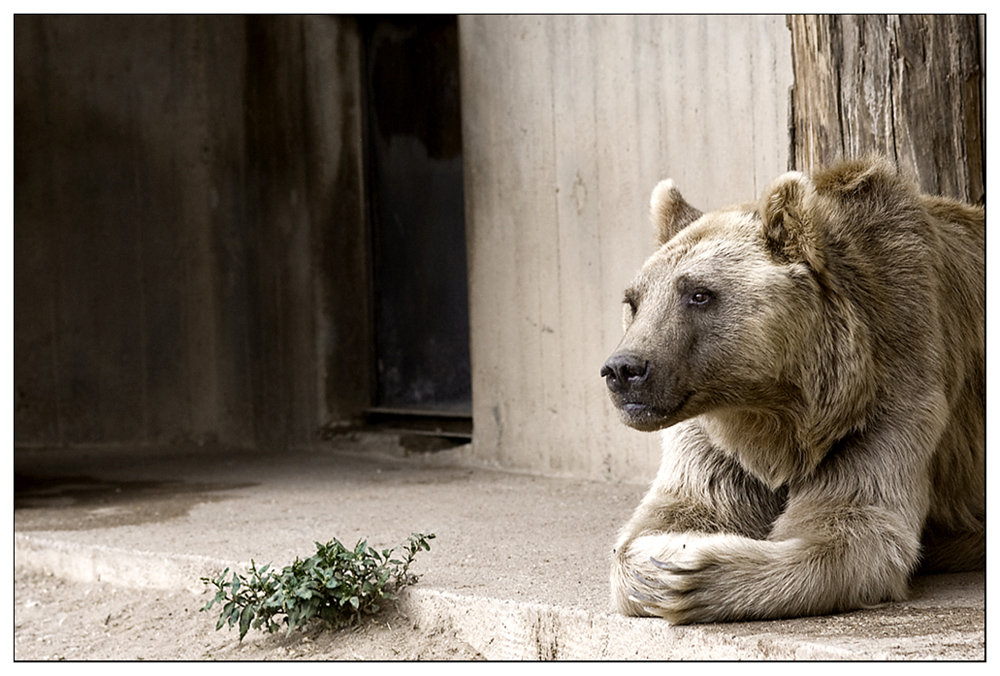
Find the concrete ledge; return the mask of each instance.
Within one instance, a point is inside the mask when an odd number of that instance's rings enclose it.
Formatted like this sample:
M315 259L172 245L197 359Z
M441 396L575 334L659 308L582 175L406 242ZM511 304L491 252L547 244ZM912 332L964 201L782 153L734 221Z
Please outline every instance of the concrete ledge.
M700 625L676 627L657 619L625 617L543 605L464 596L413 587L401 598L406 614L423 624L449 629L489 659L504 660L834 660L984 660L983 626L977 623L957 629L941 627L940 618L932 615L909 625L904 636L883 630L904 623L907 613L874 621L849 615L825 618L807 618L777 622Z
M984 623L976 603L983 579L980 575L944 576L925 586L930 592L911 604L837 616L769 622L674 627L658 619L636 618L551 605L460 594L417 586L402 590L399 609L423 629L449 631L491 660L927 660L932 659L985 660ZM181 587L196 595L206 589L198 580L226 568L245 569L247 565L200 556L155 553L94 545L82 545L17 533L15 537L15 567L78 582L104 582L131 588L175 590Z
M73 582L104 582L128 588L173 590L184 589L193 594L203 593L205 587L199 580L216 574L227 567L245 569L246 564L234 564L204 556L168 554L122 549L100 545L85 545L15 533L14 546L15 571L21 569L58 577Z
M419 623L450 630L490 660L617 660L640 659L675 660L840 659L852 658L851 652L821 646L798 645L795 641L783 641L784 645L761 639L722 635L704 627L672 627L662 621L601 614L534 603L520 603L486 598L466 597L436 590L412 589L404 597L404 612Z
M421 552L413 566L421 581L401 594L400 609L422 629L446 629L489 659L796 660L985 660L985 573L916 577L909 601L838 615L787 620L674 627L660 619L629 618L608 612L608 553L616 531L642 495L645 487L528 476L443 464L431 458L370 457L311 452L280 456L233 454L161 459L134 464L98 459L50 462L43 456L17 472L54 479L33 495L19 494L15 512L14 567L83 582L101 581L125 587L207 591L199 580L249 561L282 565L312 553L312 543L336 537L348 545L363 537L379 548L399 543L412 531L437 534L430 552ZM61 493L52 470L68 477Z

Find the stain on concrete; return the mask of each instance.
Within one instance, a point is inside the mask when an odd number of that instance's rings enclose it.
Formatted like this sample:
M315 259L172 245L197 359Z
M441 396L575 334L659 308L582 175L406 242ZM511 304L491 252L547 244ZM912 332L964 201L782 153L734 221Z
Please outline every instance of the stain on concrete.
M225 500L224 491L248 487L256 485L251 483L188 483L176 481L120 480L99 479L87 476L37 476L15 472L14 483L14 510L16 529L23 531L62 530L84 530L155 523L186 516L191 508L199 504Z

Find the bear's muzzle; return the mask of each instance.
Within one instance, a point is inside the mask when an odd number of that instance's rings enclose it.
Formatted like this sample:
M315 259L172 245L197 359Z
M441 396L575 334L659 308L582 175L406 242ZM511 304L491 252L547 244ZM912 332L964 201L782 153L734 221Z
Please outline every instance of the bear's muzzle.
M682 411L694 393L680 388L673 378L655 379L651 362L635 352L621 351L612 355L601 368L601 376L605 378L613 402L626 425L642 431L652 431L672 425L688 416Z

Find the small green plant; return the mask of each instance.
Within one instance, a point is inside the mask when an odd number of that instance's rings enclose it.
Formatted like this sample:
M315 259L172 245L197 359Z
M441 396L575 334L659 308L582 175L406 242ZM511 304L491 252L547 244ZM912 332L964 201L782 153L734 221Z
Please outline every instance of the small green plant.
M251 627L265 629L271 634L285 624L288 633L315 618L322 620L328 628L338 628L356 621L363 615L378 612L384 601L395 600L400 589L417 581L416 576L409 574L408 569L418 551L431 549L428 541L436 535L412 534L402 547L404 553L398 558L392 558L395 549L375 550L363 539L351 550L335 539L324 545L316 542L316 555L304 560L297 559L279 573L266 565L259 569L252 560L247 577L227 569L215 578L200 578L207 585L216 587L216 595L200 610L207 611L216 603L223 605L216 629L239 625L240 642Z

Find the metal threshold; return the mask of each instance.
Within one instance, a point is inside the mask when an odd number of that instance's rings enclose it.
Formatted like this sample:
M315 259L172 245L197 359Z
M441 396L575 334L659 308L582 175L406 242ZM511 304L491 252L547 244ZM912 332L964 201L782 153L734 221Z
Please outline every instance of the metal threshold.
M462 408L426 409L406 409L386 407L374 407L367 410L368 425L381 430L420 435L444 437L453 439L472 440L472 419L470 413Z

